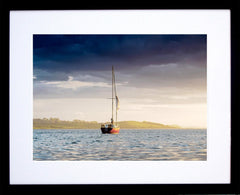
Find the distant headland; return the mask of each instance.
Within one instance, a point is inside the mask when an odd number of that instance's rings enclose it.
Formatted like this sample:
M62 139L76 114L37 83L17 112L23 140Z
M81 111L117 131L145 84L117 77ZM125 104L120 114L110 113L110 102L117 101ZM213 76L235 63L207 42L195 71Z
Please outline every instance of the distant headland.
M99 129L101 125L101 123L95 121L91 121L77 120L69 121L61 120L57 118L52 118L48 119L46 118L40 119L36 118L38 119L33 119L33 129ZM177 125L166 125L158 123L151 122L145 121L141 122L135 121L122 121L118 122L118 124L121 128L122 129L181 129L181 127Z

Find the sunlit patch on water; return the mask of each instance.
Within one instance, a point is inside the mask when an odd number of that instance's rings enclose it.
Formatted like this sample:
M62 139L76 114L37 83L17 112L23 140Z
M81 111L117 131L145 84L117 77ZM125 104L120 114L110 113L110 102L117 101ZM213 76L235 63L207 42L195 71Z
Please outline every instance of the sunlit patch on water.
M185 161L205 161L207 158L207 145L206 130L120 130L120 133L116 135L108 134L101 134L100 130L33 130L33 160L37 160L42 161L46 160L55 161L67 161L96 160L115 160L120 161L153 160Z

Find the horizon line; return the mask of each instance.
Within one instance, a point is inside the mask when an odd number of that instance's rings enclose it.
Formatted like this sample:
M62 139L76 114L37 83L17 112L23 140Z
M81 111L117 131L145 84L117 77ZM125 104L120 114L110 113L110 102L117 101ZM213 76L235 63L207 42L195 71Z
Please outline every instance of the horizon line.
M194 126L196 127L190 126L181 126L177 124L166 124L158 122L150 121L145 121L129 120L125 120L121 121L117 121L120 122L127 122L131 121L136 122L148 122L153 123L160 124L168 126L176 126L180 128L181 129L207 129L207 127L200 127ZM75 120L89 122L105 123L106 122L91 120L93 121L84 120L76 119L68 120L64 120L57 117L53 117L47 118L48 117L44 117L42 118L33 118L33 120L36 119L43 119L41 120L45 119L49 120L50 119L57 119L61 121L69 121L73 122Z

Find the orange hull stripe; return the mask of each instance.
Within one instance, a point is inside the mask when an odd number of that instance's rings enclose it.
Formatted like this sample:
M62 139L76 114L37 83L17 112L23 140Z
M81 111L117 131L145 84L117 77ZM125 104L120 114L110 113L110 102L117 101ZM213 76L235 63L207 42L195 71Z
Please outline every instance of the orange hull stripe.
M119 128L114 128L109 132L112 133L119 133L120 128L119 130Z

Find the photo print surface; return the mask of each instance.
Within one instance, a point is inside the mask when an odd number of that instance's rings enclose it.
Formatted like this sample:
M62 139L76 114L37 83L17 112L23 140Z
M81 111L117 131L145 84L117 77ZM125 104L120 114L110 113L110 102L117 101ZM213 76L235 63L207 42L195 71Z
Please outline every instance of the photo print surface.
M158 34L154 35L142 34L121 34L117 35L105 34L33 34L33 160L38 161L143 161L207 161L207 34Z

